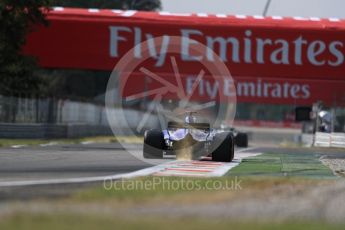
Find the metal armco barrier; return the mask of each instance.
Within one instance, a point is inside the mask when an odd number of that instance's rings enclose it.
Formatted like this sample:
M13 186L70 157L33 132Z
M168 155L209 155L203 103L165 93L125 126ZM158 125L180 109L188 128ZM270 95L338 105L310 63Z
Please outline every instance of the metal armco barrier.
M315 137L314 146L323 147L332 147L345 148L345 133L327 133L317 132L315 135Z
M323 147L330 147L331 138L331 134L329 133L316 132L315 135L314 146Z
M332 133L331 136L330 146L332 147L336 147L345 148L345 133Z

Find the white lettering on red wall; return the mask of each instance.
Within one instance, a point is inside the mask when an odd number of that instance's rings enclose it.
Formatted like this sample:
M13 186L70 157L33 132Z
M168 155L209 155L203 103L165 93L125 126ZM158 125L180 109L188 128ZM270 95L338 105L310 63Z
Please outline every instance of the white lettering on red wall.
M197 89L195 93L197 98L206 97L210 99L215 99L217 95L217 92L221 93L222 95L230 97L236 94L237 97L252 98L292 99L303 99L308 100L310 97L310 84L302 84L287 82L272 82L262 81L262 78L235 81L236 92L231 92L230 88L232 80L224 78L223 79L211 80L203 79L199 81ZM188 94L190 94L194 83L197 77L190 76L186 78L186 90Z
M46 68L83 69L112 71L121 58L131 49L135 60L143 59L143 50L148 49L150 58L146 63L145 68L168 79L173 79L169 50L173 42L172 36L180 36L181 49L180 55L176 55L176 61L180 72L186 76L192 76L200 72L200 62L216 63L215 53L221 58L235 80L236 90L238 101L260 103L310 104L320 99L329 105L345 103L345 20L324 19L296 20L292 18L272 17L261 18L248 16L215 15L199 16L192 14L177 15L168 13L100 10L90 12L86 9L63 8L62 10L54 10L47 12L47 18L50 23L49 27L38 26L27 36L27 43L23 49L23 53L37 57L39 65ZM217 91L229 97L233 94L228 78L218 83L204 80L199 86L198 94L213 98ZM192 48L196 47L195 40L209 48L196 55ZM140 85L138 76L132 85L134 93ZM158 43L150 38L162 37ZM184 79L186 85L191 83ZM147 41L144 48L143 41Z
M210 36L200 30L190 29L181 29L179 36L181 36L181 60L186 61L214 61L214 59L212 51L219 55L223 62L267 64L282 65L303 65L305 58L309 64L316 66L324 66L326 65L335 67L344 64L344 42L336 40L327 42L320 40L307 40L302 35L291 40L281 39L271 39L267 37L258 37L250 30L243 29L242 37L234 36L230 34L227 36ZM170 44L169 35L164 34L162 43L157 45L161 47L156 50L156 44L151 43L154 41L148 39L155 37L150 33L144 33L140 27L109 26L110 36L110 56L117 58L124 54L119 54L118 47L129 41L134 41L133 44L126 44L134 47L140 45L141 42L148 40L149 50L152 58L156 59L156 66L159 67L166 64L166 52ZM204 56L194 56L189 52L190 47L198 41L207 46L211 50L205 50ZM141 52L140 47L136 47L134 57L141 58Z

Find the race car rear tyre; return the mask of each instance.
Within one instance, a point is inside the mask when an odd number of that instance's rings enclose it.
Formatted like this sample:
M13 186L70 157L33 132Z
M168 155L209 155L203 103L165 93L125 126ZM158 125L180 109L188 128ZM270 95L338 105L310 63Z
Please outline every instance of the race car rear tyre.
M158 130L147 130L144 135L144 139L143 154L144 158L153 159L158 159L163 158L164 141L164 137L162 131Z
M212 153L212 159L213 161L224 162L230 162L233 160L234 156L234 139L233 135L229 132L223 132L225 133L220 133L215 136L213 144L214 144L214 150Z
M248 135L245 133L238 133L235 138L235 142L238 147L248 147Z

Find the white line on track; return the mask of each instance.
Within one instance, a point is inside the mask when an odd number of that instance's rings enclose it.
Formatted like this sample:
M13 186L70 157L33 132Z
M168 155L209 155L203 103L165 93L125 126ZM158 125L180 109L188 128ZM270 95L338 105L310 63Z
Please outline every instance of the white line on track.
M48 142L50 143L40 144L41 147L45 147L58 145L58 143L56 142Z
M11 148L22 148L28 146L26 145L12 145Z
M258 149L258 147L251 147L249 148L245 148L237 150L235 153L238 153L245 152L253 150Z
M92 141L85 141L81 142L81 144L86 145L90 144L94 144L96 142Z
M19 181L12 181L0 182L0 187L10 187L44 185L63 184L67 184L86 183L108 181L113 180L128 179L143 176L153 175L162 176L183 176L206 177L217 177L222 176L230 170L241 163L242 159L258 155L262 153L254 152L247 152L258 148L256 147L241 149L235 152L235 158L232 162L228 163L207 161L180 161L176 160L140 170L133 172L129 173L95 177L70 178L60 179L33 180Z

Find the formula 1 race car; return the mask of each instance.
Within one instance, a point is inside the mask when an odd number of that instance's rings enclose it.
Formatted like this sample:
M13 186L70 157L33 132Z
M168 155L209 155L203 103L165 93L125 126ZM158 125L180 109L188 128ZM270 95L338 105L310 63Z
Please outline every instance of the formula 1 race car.
M234 137L232 132L222 131L211 129L209 123L198 123L192 113L190 113L185 117L185 121L181 123L170 121L166 130L147 130L144 135L144 143L143 154L145 158L153 159L162 158L167 155L175 155L178 159L188 148L192 159L200 159L203 157L211 157L212 161L231 162L234 157Z

